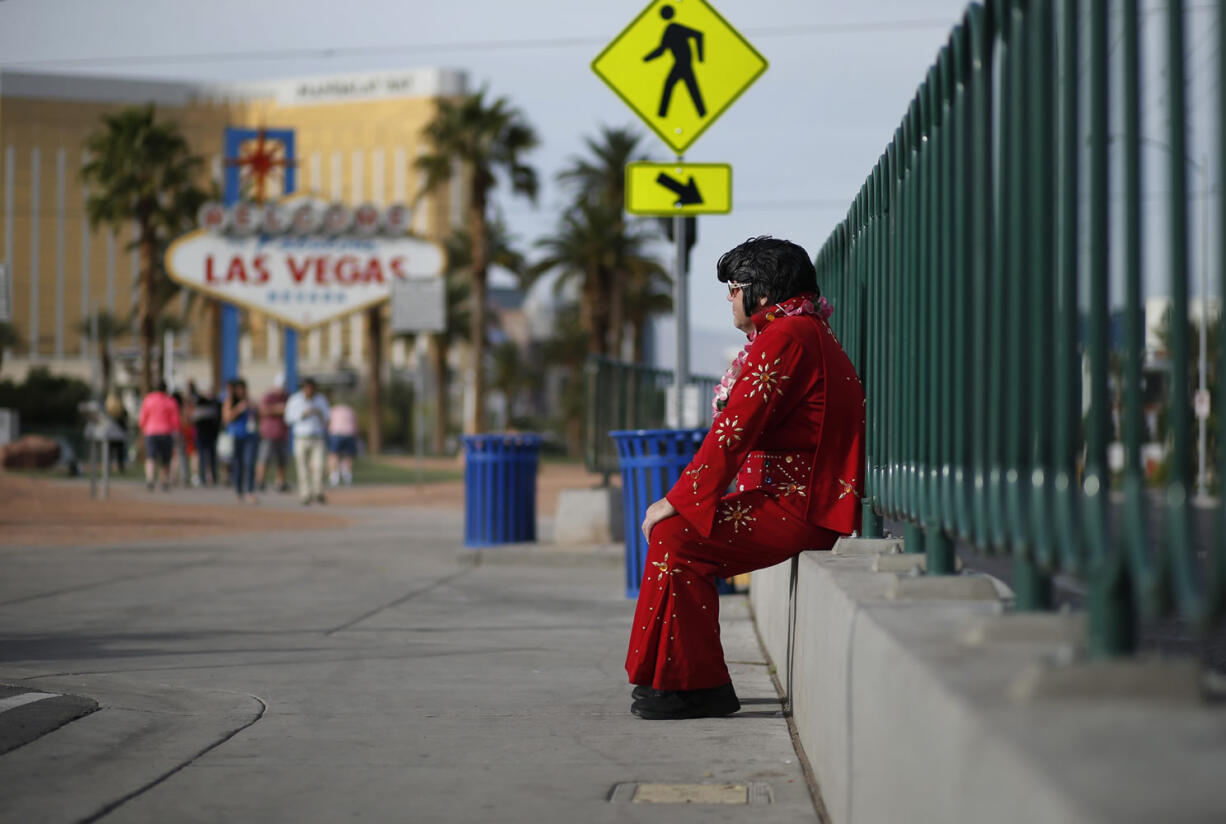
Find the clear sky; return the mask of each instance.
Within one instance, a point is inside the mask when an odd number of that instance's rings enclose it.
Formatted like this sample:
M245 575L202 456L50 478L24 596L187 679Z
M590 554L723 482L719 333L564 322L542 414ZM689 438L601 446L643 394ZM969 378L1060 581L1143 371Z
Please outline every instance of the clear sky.
M567 201L552 179L600 125L641 125L636 116L590 71L591 60L646 6L646 1L576 0L352 0L342 3L313 0L0 0L0 68L191 80L252 80L436 65L467 70L471 84L511 98L538 130L543 143L530 157L545 185L537 207L501 196L497 201L526 251L552 229ZM695 371L711 371L737 343L723 289L713 278L714 262L722 252L751 235L770 234L795 240L814 254L846 209L898 124L919 82L966 6L964 0L713 0L713 6L769 60L769 70L689 149L686 160L733 164L733 214L701 217L691 280L691 323L696 334ZM643 126L652 159L670 159L669 149Z

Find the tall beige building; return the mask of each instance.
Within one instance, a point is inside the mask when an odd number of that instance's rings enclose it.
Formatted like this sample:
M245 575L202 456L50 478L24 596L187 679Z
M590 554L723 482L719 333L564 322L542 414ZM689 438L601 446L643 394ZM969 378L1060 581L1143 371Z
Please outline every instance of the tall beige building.
M221 185L223 132L226 126L294 130L296 143L298 190L348 204L414 202L422 181L412 162L425 149L421 131L434 114L437 100L466 92L466 76L460 71L431 68L344 76L310 77L248 84L218 85L11 72L0 73L0 258L9 270L9 306L21 342L2 359L4 376L20 376L33 364L84 376L91 374L88 340L78 332L82 320L102 308L125 320L136 306L137 262L132 230L91 229L84 210L87 194L80 177L87 135L100 128L102 115L133 105L154 103L160 119L176 122L196 153L206 159L212 177ZM299 369L317 371L362 365L366 335L360 312L300 336ZM240 359L243 373L267 376L281 367L281 337L276 323L253 312L244 314ZM415 233L441 241L461 217L463 187L458 172L451 185L423 199L413 215ZM209 373L203 313L189 313L190 328L176 337L177 374L206 379ZM391 366L404 366L408 356L401 342L391 343ZM121 359L134 355L136 342L131 336L116 342Z

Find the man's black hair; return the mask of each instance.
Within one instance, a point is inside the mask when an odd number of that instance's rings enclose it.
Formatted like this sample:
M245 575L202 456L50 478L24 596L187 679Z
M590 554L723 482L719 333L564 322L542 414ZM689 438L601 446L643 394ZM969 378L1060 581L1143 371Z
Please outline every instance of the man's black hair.
M168 388L167 384L165 380L158 380L154 386L154 391L165 393L167 392Z
M768 305L780 302L797 295L809 293L820 295L817 283L815 266L803 248L792 242L767 236L760 236L748 240L722 255L717 264L717 277L720 282L734 281L745 285L741 294L745 315L750 316L759 309L759 300L765 296Z

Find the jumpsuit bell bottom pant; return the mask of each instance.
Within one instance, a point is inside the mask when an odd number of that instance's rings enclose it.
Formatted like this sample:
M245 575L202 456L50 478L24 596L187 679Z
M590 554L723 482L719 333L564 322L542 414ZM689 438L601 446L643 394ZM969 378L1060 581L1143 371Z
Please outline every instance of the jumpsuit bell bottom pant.
M831 548L841 534L806 523L780 507L771 495L754 490L723 498L718 507L711 536L705 539L681 516L668 517L653 527L627 655L626 668L630 683L660 690L695 690L720 686L730 682L720 639L716 578L730 577L777 564L806 550Z

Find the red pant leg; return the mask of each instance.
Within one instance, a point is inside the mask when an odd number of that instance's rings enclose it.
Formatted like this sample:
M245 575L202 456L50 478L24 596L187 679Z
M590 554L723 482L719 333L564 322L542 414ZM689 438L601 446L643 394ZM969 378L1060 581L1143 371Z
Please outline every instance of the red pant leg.
M653 530L629 644L626 667L630 682L663 690L691 690L718 686L730 682L719 637L718 602L715 580L771 566L808 549L829 549L838 535L797 520L763 492L752 491L723 499L711 537L704 538L680 515L660 522Z

